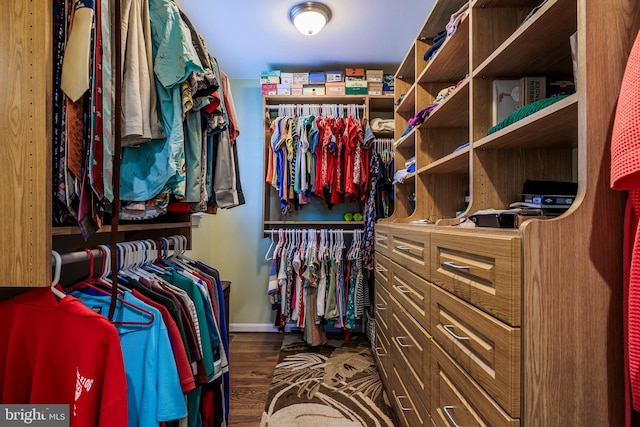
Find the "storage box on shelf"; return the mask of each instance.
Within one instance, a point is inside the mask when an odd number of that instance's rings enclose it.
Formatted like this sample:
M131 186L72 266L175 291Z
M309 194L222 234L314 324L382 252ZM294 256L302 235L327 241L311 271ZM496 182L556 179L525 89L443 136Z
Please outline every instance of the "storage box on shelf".
M467 425L516 426L563 425L617 425L624 422L622 356L611 356L611 349L621 349L621 244L622 204L619 195L608 188L609 133L626 58L640 26L640 16L630 10L627 0L614 0L605 4L583 0L477 0L469 2L468 15L461 19L457 30L427 62L422 58L453 12L467 2L439 0L435 5L396 73L396 97L406 95L396 109L396 170L404 167L400 160L416 155L417 169L413 182L396 186L396 212L389 220L376 224L377 287L385 286L384 338L379 342L392 347L384 359L387 390L403 425L425 425L417 402L428 401L427 412L436 426ZM459 220L444 220L488 208L502 209L519 200L525 180L577 181L579 193L569 211L552 220L530 219L512 230L457 227ZM487 136L492 124L493 80L574 75L569 37L577 31L577 91ZM430 391L406 373L406 360L393 340L396 333L413 336L397 322L415 323L425 331L420 346L430 352ZM433 102L443 87L458 84L454 91L433 109L424 122L402 137L411 116ZM612 42L601 38L597 28L624 28ZM422 325L421 297L429 301L430 325ZM415 211L402 206L409 189L416 192ZM420 293L406 284L427 283L429 292ZM417 219L429 219L437 225L406 224ZM568 374L565 366L581 366L580 373ZM464 193L470 193L465 207Z

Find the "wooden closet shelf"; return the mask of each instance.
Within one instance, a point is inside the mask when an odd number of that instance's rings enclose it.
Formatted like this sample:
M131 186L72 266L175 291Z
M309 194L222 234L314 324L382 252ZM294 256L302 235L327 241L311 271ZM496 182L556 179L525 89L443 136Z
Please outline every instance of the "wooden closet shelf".
M468 78L435 109L431 112L429 116L419 127L420 129L429 128L454 128L458 127L463 128L469 126L469 78Z
M409 116L413 117L415 114L415 105L416 87L415 83L406 93L403 99L397 107L395 112L399 115L405 116Z
M166 223L122 224L118 225L118 231L126 232L133 231L156 230L167 229L165 230L178 229L187 227L191 228L191 223L187 221L187 222ZM52 236L77 235L81 235L80 231L78 227L69 226L67 227L52 227ZM99 233L111 233L111 225L105 225L96 232Z
M417 170L415 173L419 175L424 174L442 174L469 173L469 159L470 147L469 146L452 153Z
M574 94L511 125L474 143L474 149L527 148L576 148L578 141L578 94Z
M415 148L415 142L416 128L412 128L410 132L399 139L394 143L394 145L395 149L402 148Z
M453 79L459 80L469 72L469 55L464 53L469 52L469 21L468 15L463 18L454 34L444 42L433 58L427 63L417 80L419 83L436 82L447 82ZM425 63L423 58L415 58L420 63Z
M515 77L519 78L525 75L541 74L545 75L570 73L572 68L569 44L569 38L576 30L576 8L578 4L574 1L556 0L547 2L533 17L519 28L474 71L474 76L481 77ZM571 25L558 25L560 21Z

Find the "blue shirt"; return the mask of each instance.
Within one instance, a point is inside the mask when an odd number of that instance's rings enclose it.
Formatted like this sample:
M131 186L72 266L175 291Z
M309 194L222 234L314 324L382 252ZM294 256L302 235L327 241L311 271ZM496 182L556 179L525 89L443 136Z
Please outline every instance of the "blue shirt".
M128 427L158 427L160 422L179 419L188 415L181 387L174 355L171 346L167 330L159 311L138 299L129 292L125 292L122 297L127 302L153 313L153 321L146 325L127 325L115 324L120 336L127 382L128 412ZM106 316L109 310L110 295L90 294L77 289L70 294L79 299L89 308ZM118 301L113 321L148 322L151 318L149 314Z

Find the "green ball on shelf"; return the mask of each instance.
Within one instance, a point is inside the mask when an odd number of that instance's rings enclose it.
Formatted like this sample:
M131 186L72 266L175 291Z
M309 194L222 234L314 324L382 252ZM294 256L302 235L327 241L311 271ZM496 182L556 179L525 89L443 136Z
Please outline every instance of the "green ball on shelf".
M353 214L353 220L356 221L362 221L363 217L364 216L360 213L358 212Z
M352 221L353 219L353 214L351 213L345 213L343 216L344 220L347 221Z

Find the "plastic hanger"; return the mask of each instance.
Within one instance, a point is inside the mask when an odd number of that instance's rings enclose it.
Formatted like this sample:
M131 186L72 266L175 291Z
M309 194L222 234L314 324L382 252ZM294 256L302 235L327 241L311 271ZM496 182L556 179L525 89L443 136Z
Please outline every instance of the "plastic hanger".
M54 295L61 299L65 298L66 294L55 287L59 284L61 275L62 263L62 259L60 254L56 251L52 251L52 257L54 272L54 276L52 280L51 286L51 290Z

